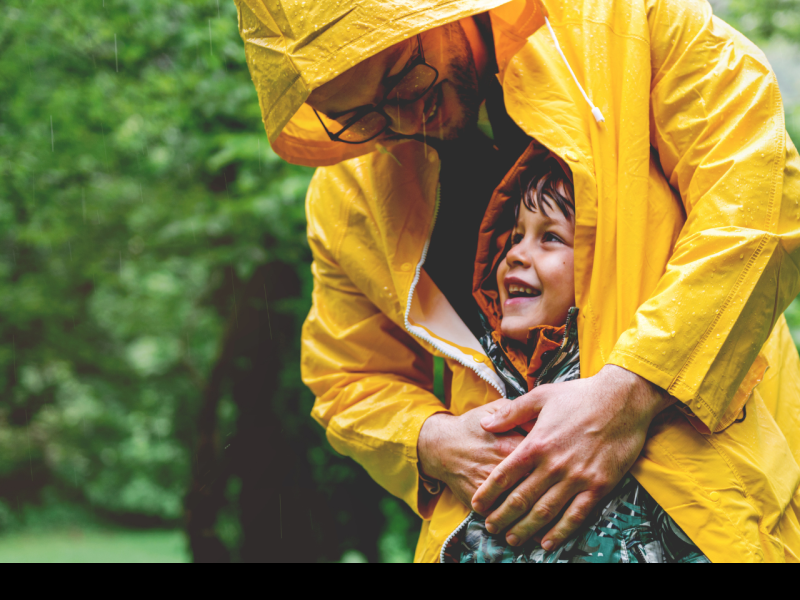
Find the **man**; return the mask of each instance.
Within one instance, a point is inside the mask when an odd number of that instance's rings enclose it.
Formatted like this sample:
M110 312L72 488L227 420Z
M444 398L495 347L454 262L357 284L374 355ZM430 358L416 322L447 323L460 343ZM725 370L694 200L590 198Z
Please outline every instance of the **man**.
M591 509L629 470L711 560L795 560L800 553L800 363L781 313L798 292L800 158L786 135L777 83L762 53L712 14L701 0L597 0L565 4L528 0L420 0L416 2L239 0L240 27L270 142L287 161L319 167L308 194L309 241L314 255L314 306L304 327L303 376L318 398L313 412L336 450L357 460L379 484L409 503L425 520L415 560L437 561L443 542L474 507L514 545L542 533L544 548L556 547L583 523ZM505 390L475 337L473 308L464 292L482 212L501 176L531 139L558 155L572 170L576 196L575 276L583 380L540 388L512 403L500 400ZM432 354L447 359L449 392L447 408L432 395ZM516 426L539 417L526 439L513 432ZM442 269L461 253L465 268Z

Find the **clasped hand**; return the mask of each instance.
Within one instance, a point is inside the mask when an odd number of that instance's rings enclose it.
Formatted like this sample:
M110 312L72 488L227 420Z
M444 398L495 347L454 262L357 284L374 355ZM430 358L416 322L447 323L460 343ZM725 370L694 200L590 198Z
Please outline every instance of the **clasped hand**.
M629 470L642 450L652 418L674 401L664 391L625 369L610 364L592 378L542 386L514 401L500 400L457 417L438 415L427 421L420 438L420 460L426 473L445 482L461 501L486 517L487 529L492 533L505 531L509 545L521 545L549 525L547 534L537 536L546 550L554 549L573 534L585 521L600 500L607 495ZM535 420L535 424L526 438L514 429ZM502 495L510 490L509 494L498 504Z

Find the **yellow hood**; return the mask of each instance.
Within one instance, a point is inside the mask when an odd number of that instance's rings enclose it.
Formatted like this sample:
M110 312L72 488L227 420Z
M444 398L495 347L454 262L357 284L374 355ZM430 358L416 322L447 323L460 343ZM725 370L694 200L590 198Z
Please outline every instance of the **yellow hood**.
M309 166L325 166L372 152L376 144L348 145L330 141L310 108L305 103L312 91L364 60L404 40L425 31L506 5L502 11L496 11L492 18L502 18L528 35L520 35L520 46L530 33L543 24L544 11L538 0L508 4L509 0L349 0L235 0L238 8L240 32L245 44L246 58L258 94L264 125L273 149L288 162Z

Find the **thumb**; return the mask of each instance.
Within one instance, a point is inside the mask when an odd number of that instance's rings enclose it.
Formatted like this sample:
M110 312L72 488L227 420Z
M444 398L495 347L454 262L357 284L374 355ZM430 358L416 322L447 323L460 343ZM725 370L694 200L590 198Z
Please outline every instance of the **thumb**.
M480 423L484 430L491 433L500 433L509 431L521 425L526 424L537 418L545 403L543 395L539 390L534 390L510 402L506 402L493 413L483 418Z

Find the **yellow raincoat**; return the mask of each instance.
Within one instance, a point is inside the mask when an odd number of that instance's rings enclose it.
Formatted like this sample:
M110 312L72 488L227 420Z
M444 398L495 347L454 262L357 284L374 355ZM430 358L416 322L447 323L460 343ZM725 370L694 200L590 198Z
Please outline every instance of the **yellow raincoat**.
M571 2L524 0L237 0L246 53L272 147L290 162L319 166L307 197L308 235L314 258L313 306L303 330L303 378L318 397L312 415L325 427L332 447L360 463L380 485L404 500L425 519L415 559L437 561L442 543L469 511L447 491L430 503L421 492L416 451L419 431L429 415L445 410L432 393L432 355L444 356L450 371L448 411L459 414L503 396L503 387L481 347L422 268L436 213L439 163L435 152L414 141L392 147L393 158L372 144L358 146L330 143L304 101L312 90L362 60L418 32L489 10L507 110L522 129L567 162L574 176L576 196L575 276L583 377L594 375L607 362L623 366L668 390L686 406L661 414L632 473L712 561L780 561L800 558L800 361L781 313L799 290L797 262L800 237L800 157L786 134L778 84L762 52L713 15L702 0L578 0ZM576 77L606 118L597 124L542 22L545 12Z

